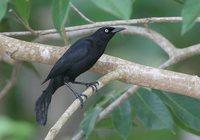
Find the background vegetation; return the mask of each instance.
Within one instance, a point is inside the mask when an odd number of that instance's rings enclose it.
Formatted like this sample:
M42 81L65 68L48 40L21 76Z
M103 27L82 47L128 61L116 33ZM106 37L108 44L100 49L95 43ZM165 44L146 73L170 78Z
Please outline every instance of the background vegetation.
M74 0L70 1L66 0L55 1L49 0L0 0L0 32L11 32L28 30L34 32L34 30L42 30L55 28L60 32L61 38L57 39L46 40L41 43L47 44L63 46L65 35L62 30L65 27L88 24L79 14L70 7L70 2L90 19L95 22L133 19L151 17L160 17L183 16L183 23L156 23L140 25L160 33L174 44L177 48L183 48L191 45L200 43L199 23L195 24L194 20L200 15L200 2L197 0L167 0L163 1L157 0L91 0ZM200 101L192 98L179 95L165 93L161 91L142 88L128 100L115 109L109 116L98 123L94 127L95 118L103 109L125 91L130 85L115 81L102 89L95 95L86 102L83 110L78 110L62 130L58 137L60 139L70 139L79 129L83 129L87 135L87 139L135 139L139 140L148 139L161 139L168 140L187 139L186 135L193 134L200 135ZM0 100L0 139L7 140L43 139L47 133L49 129L74 99L73 97L65 87L58 91L53 98L48 117L48 124L44 127L37 125L35 121L34 107L34 103L46 86L40 86L51 66L35 63L23 62L17 76L17 81L15 85L4 98ZM150 66L156 67L163 63L167 58L167 54L151 40L137 35L117 35L109 44L106 53L123 59ZM200 56L194 56L170 67L170 70L195 75L200 75ZM0 64L0 89L2 89L10 78L12 73L13 65L2 62ZM102 75L94 73L88 72L78 78L83 81L94 81ZM31 36L17 36L20 40L33 41L38 37L33 35ZM71 44L78 38L69 38ZM83 89L78 90L83 91Z

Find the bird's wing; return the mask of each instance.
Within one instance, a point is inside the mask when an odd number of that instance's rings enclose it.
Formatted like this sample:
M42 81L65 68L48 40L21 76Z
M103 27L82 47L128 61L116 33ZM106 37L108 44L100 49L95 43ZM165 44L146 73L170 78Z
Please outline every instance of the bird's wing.
M72 45L63 55L56 63L51 70L45 81L42 83L44 83L50 79L55 77L67 71L72 65L73 64L81 60L85 57L86 57L88 53L88 49L91 44L92 46L91 41L85 40L79 40L79 41Z

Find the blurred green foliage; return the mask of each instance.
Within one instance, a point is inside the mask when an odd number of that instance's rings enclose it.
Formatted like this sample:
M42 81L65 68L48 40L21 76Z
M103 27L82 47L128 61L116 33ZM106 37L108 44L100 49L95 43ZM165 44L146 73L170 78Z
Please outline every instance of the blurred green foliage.
M70 9L69 2L71 2L85 15L92 20L96 22L100 21L126 19L152 17L183 16L183 23L168 23L156 24L154 23L148 24L148 28L152 29L160 33L172 42L176 47L181 48L187 47L194 44L200 43L199 36L199 26L194 21L199 15L200 3L196 0L164 0L166 1L153 0L149 1L145 0L81 0L62 1L52 0L0 0L0 31L21 31L27 29L7 10L13 9L28 27L37 30L42 29L55 28L60 32L64 26L73 26L87 24L75 11ZM85 115L80 127L87 135L88 139L117 139L134 139L141 140L148 139L153 140L157 139L170 140L180 139L180 128L199 136L200 130L199 100L179 95L167 93L158 90L142 89L137 92L134 96L114 110L111 115L96 124L95 123L96 118L100 112L104 108L126 90L120 89L127 89L127 85L120 82L114 82L100 91L99 96L96 96L94 102L90 103L89 108ZM30 114L24 106L29 106L33 109L34 104L26 104L22 101L26 100L21 90L25 86L29 86L30 79L27 78L27 85L20 87L19 83L9 92L7 96L0 104L0 112L4 114L0 116L0 139L13 139L21 140L33 138L36 127L34 119L34 114ZM154 43L148 39L137 35L130 36L126 35L117 35L109 44L106 53L124 59L151 66L157 66L167 60L167 56L164 51ZM175 65L169 69L186 73L200 75L199 56L195 56ZM11 75L12 71L12 66L4 63L0 63L0 89L2 89ZM24 66L38 75L40 75L34 65L26 62ZM22 39L31 41L34 37L19 37ZM55 43L49 40L48 43ZM114 92L109 91L114 88ZM33 95L28 95L31 99ZM18 78L19 81L24 78ZM77 39L73 39L72 42ZM70 139L68 136L66 139Z
M108 0L92 0L93 3L98 7L103 10L104 10L109 13L115 16L120 19L129 19L132 13L133 8L132 6L134 2L134 0L126 0L120 1L122 0L112 0L106 1Z
M133 125L132 120L131 105L129 101L125 101L114 110L113 111L111 115L112 115L112 117L113 125L119 134L123 139L127 139L127 138L129 135L132 129Z
M9 118L4 116L0 116L0 139L3 140L9 139L10 140L25 140L30 139L30 135L32 135L34 131L34 126L33 128L32 124L26 122L20 121L14 121L10 119Z
M0 3L0 22L6 13L7 7L7 3L10 1L8 0L1 0Z
M186 0L186 1L182 10L183 23L182 26L182 34L186 33L186 32L194 26L196 18L200 16L200 4L198 0Z
M29 21L31 8L32 0L13 0L11 1L15 10L19 16L22 20L25 25L28 26L29 26Z
M59 31L57 32L61 32L64 29L66 20L67 20L69 8L69 4L70 0L58 0L60 1L54 0L52 6L52 18L55 28Z
M171 115L169 111L160 98L155 94L146 89L140 89L135 95L130 98L131 103L133 108L135 108L137 114L139 118L139 119L146 128L155 129L168 129L172 131L173 131L173 123L174 123Z

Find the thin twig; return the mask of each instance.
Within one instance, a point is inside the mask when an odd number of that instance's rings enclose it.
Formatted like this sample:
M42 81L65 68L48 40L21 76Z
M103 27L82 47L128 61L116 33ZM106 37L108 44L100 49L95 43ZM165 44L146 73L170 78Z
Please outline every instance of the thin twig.
M16 12L11 9L8 11L11 12L22 25L29 31L31 31L29 32L33 35L37 35L35 31L20 18L22 17L18 16L18 14Z
M80 106L80 102L77 98L68 108L58 120L54 125L49 131L47 135L44 140L53 140L65 123L71 116ZM102 87L110 82L110 81L122 78L124 76L124 72L122 71L118 71L118 70L107 74L99 79L98 81L99 85L97 87L98 89L102 88ZM93 93L91 88L88 88L87 90L82 93L85 95L87 95L88 99ZM84 101L85 103L85 99L84 97Z
M107 21L90 24L77 26L69 27L68 26L65 30L68 32L72 31L76 31L86 29L90 29L105 26L111 26L128 25L142 24L149 23L177 23L182 21L182 17L151 17L149 18L134 19L128 20L123 20ZM28 31L20 32L4 32L0 33L1 35L12 36L17 36L32 35L32 33ZM38 35L44 35L49 34L56 33L58 32L54 29L50 29L48 30L43 30L33 31ZM200 17L196 19L196 22L200 22Z
M131 87L124 93L113 102L102 111L101 112L98 116L96 120L96 123L103 119L118 106L123 102L129 97L135 93L135 91L136 91L141 87L137 86L133 86ZM72 139L73 140L82 140L85 136L84 132L82 131L84 130L80 130Z
M61 32L63 36L65 46L68 46L70 44L69 41L68 35L65 30L65 28L62 28Z
M79 11L70 1L70 7L74 9L74 11L75 11L85 20L89 23L93 23L95 22L91 20L87 17L81 12L80 13L80 9Z
M4 87L1 91L0 94L0 100L2 100L2 99L8 92L15 84L16 82L17 74L21 65L21 63L20 62L16 62L15 61L14 66L12 73L11 78Z

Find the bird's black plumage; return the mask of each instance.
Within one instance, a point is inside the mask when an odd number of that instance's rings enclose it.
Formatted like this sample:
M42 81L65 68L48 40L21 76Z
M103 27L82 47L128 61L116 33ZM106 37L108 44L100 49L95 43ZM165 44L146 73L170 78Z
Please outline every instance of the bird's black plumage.
M77 77L84 72L91 68L102 55L104 52L107 45L109 41L115 34L116 33L122 30L124 30L124 28L114 27L103 27L99 29L96 32L89 36L81 39L75 42L63 55L56 63L51 70L47 77L44 81L43 83L44 83L49 80L50 80L48 87L43 92L36 102L35 110L36 112L36 119L39 124L45 125L47 120L47 118L48 108L51 101L51 98L54 93L57 89L65 84L74 94L81 102L81 106L83 104L83 100L81 96L86 96L77 92L70 86L69 82L76 84L81 84L86 86L87 87L92 85L96 83L96 82L91 83L87 83L79 82L75 81L76 77Z

